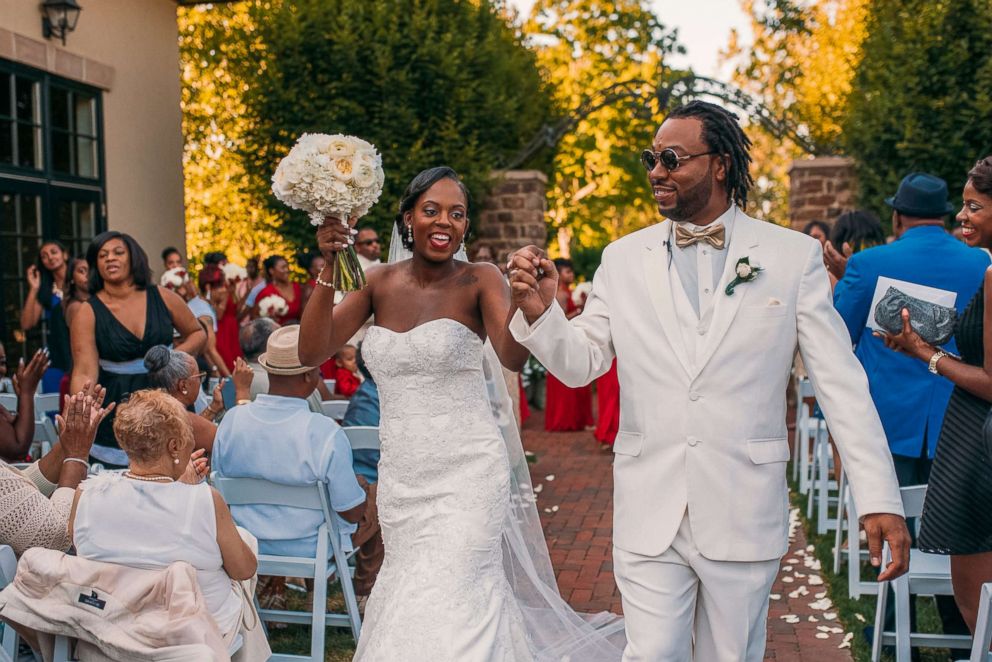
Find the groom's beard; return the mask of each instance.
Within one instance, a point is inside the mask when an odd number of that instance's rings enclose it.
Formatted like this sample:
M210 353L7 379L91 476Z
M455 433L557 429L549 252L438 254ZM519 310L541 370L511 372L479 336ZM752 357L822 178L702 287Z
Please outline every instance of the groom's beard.
M685 222L693 218L705 207L709 200L712 192L713 180L707 175L696 186L677 192L675 206L668 208L664 208L659 204L659 213L675 222Z

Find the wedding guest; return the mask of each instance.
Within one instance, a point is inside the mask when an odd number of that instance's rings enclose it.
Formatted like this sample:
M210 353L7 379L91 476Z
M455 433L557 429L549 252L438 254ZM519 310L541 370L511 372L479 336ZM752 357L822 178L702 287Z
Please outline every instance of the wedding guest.
M834 293L834 305L845 322L857 355L867 374L872 399L879 414L892 455L898 481L901 486L926 484L929 480L933 460L953 385L950 381L930 372L926 365L906 355L888 351L869 325L874 323L873 301L879 288L900 287L901 283L926 286L951 296L960 315L975 294L990 263L987 255L956 240L945 231L944 217L953 211L944 180L929 174L913 173L904 178L895 195L885 200L892 210L892 225L897 241L854 253L847 262L843 278L837 283ZM945 633L962 633L965 628L951 596L938 596L937 603ZM945 346L948 351L958 354L954 340ZM940 269L927 268L927 264L940 264ZM908 528L914 541L915 525Z
M918 542L919 548L926 552L950 555L955 600L970 629L974 632L982 584L992 581L992 511L987 506L992 500L992 429L985 425L992 403L992 348L985 345L985 311L992 308L992 270L987 270L976 293L958 320L955 338L959 358L927 343L910 327L908 311L903 311L904 326L900 334L883 336L886 345L924 363L931 371L951 381L954 387L944 418L930 476ZM965 242L971 247L992 248L992 155L978 161L970 171L963 192L963 206L956 218L962 225ZM944 270L949 264L933 262L927 257L925 264L940 264Z
M218 491L188 472L194 446L192 430L182 405L163 391L147 390L133 393L127 402L119 406L113 427L131 465L124 473L105 472L84 482L76 492L70 519L70 536L80 558L138 568L159 569L180 561L192 564L207 607L227 642L240 632L243 636L246 659L267 659L270 652L260 627L249 631L241 623L258 621L248 590L238 582L247 581L253 592L257 561L256 555L237 529L227 505Z
M256 294L265 286L265 281L260 274L259 261L259 256L251 256L246 262L245 267L248 277L237 284L236 291L239 303L238 318L242 326L250 319L251 306L255 303L253 298L250 304L247 300L250 293L254 291Z
M227 282L222 268L215 265L207 265L201 270L198 280L199 287L204 299L210 303L216 317L216 348L219 361L216 365L220 376L229 375L234 369L237 358L242 356L238 339L240 325L238 319L239 305L236 292Z
M204 257L204 266L210 266L222 267L229 262L225 252L215 251L213 252L208 252Z
M110 230L95 237L87 250L90 284L90 297L74 316L71 332L72 351L74 367L70 387L70 393L77 393L86 382L104 384L110 403L120 402L129 394L148 387L148 376L143 364L143 357L152 346L173 343L173 328L179 331L180 339L175 345L177 349L192 354L199 353L205 341L205 334L183 300L176 294L153 284L146 253L130 235ZM126 466L127 457L114 436L112 414L101 424L92 452L97 460L109 465Z
M216 340L217 322L216 313L210 304L200 296L198 290L192 283L186 270L182 267L175 267L164 273L160 280L160 285L178 294L186 303L206 334L206 340L203 351L196 357L197 364L204 368L206 374L224 377L231 375L217 349Z
M352 345L345 345L335 354L334 359L336 368L334 373L335 385L335 395L350 398L357 390L361 383L356 356L357 352L356 347Z
M363 426L378 427L380 422L380 403L378 389L373 378L362 357L361 345L357 349L356 360L358 369L363 378L362 383L350 398L346 411L341 423L342 427ZM376 450L354 450L353 455L353 466L356 473L372 483L378 482L378 464L381 453Z
M802 232L807 235L812 237L820 242L821 246L825 246L830 236L831 230L830 226L822 220L810 220L803 228Z
M303 299L301 309L301 315L316 285L316 279L324 268L326 262L322 255L316 252L310 252L300 257L299 264L307 273L309 277L307 281L302 287L303 295Z
M834 223L829 240L824 246L824 263L832 279L831 284L843 277L848 259L854 254L865 249L886 244L886 236L880 221L874 213L868 211L854 210L840 215Z
M29 548L39 547L65 551L71 546L71 539L68 533L68 523L75 489L87 476L89 465L87 459L99 424L114 405L105 410L101 405L105 391L98 385L88 385L81 392L67 399L61 415L57 419L59 423L59 440L45 456L21 470L0 461L0 544L10 545L18 557Z
M163 262L164 270L167 271L178 268L185 268L183 261L183 256L177 248L173 246L169 246L162 250L161 257Z
M363 270L381 263L381 243L377 232L373 226L369 225L363 225L358 228L354 246Z
M145 356L144 364L148 372L150 387L164 390L184 406L193 432L196 449L211 452L217 428L214 421L225 409L222 393L224 379L220 380L213 391L211 403L199 414L189 411L200 395L203 375L194 358L185 352L172 350L165 346L161 345L151 348ZM233 375L236 402L247 402L250 398L253 371L240 356Z
M499 266L497 260L495 249L489 243L479 241L473 244L470 255L470 261L475 262L487 262Z
M8 377L7 358L5 347L1 341L0 344L0 393L13 393L14 391L11 379Z
M17 395L17 412L9 412L0 405L0 458L6 461L13 462L22 460L28 452L34 437L35 421L34 395L38 385L50 363L48 353L43 350L38 350L26 365L22 359L19 363L11 384L13 392ZM6 360L4 355L4 370Z
M269 318L259 318L252 321L241 329L240 336L241 347L248 365L253 370L253 378L250 388L250 399L254 400L259 394L269 393L269 385L268 374L258 361L259 357L265 350L268 340L272 333L280 327L275 321ZM322 380L306 398L310 410L315 413L322 413L322 402L334 398Z
M290 281L290 273L287 260L280 255L267 257L263 265L269 284L259 292L256 299L255 308L257 309L258 303L271 295L281 296L289 308L286 313L275 317L275 321L281 325L297 322L300 318L302 309L302 289L300 283Z
M89 266L84 258L75 257L70 259L69 266L71 277L65 296L62 301L63 313L67 326L71 328L72 321L79 308L89 297Z
M597 421L594 436L604 449L612 448L619 430L620 406L620 391L616 360L614 359L611 369L596 381L597 409Z
M20 328L25 331L32 329L43 319L46 323L43 343L49 350L52 364L42 381L42 391L46 393L59 393L62 378L71 371L72 359L68 329L61 304L71 279L68 267L69 253L59 241L49 240L40 246L36 263L27 269L29 291L20 315Z
M592 392L591 385L574 388L569 388L548 371L546 378L545 431L577 431L595 425L592 413ZM553 261L559 273L558 289L556 293L557 304L565 311L566 319L572 319L580 314L581 310L572 299L572 288L575 278L574 266L570 260L559 258Z
M331 505L341 536L340 544L347 551L358 548L354 585L357 596L368 596L384 555L375 504L376 488L356 476L352 467L351 447L345 434L333 420L309 410L305 401L321 378L317 368L301 365L298 354L299 325L279 328L270 335L265 353L258 358L269 377L269 392L228 413L219 426L212 457L214 470L219 476L258 478L291 485L310 485L323 480L328 487ZM290 556L313 556L317 544L317 530L324 520L321 511L286 506L246 505L231 507L235 520L258 538L260 553Z

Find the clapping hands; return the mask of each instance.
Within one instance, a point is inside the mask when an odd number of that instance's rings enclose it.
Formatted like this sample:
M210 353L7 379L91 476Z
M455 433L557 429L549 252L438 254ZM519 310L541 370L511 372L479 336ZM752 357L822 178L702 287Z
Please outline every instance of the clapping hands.
M47 349L39 349L33 356L29 363L25 364L23 358L19 362L17 369L12 379L14 391L19 397L23 394L29 397L33 397L39 383L50 364L49 355Z
M533 323L554 303L558 285L558 275L556 267L543 250L535 246L527 246L515 252L511 257L507 265L513 303L523 312L529 323Z
M80 392L67 398L62 413L56 416L56 424L59 431L59 442L66 457L87 460L100 423L115 408L116 402L107 407L101 407L107 390L97 385L92 385L88 382Z

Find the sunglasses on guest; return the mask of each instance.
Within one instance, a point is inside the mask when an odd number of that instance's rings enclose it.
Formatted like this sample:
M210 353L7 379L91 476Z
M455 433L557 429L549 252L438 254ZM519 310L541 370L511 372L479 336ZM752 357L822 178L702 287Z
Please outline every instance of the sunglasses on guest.
M658 152L646 148L640 155L640 160L642 164L648 172L652 171L660 162L663 167L670 172L677 170L682 162L698 156L713 154L717 152L711 151L681 156L676 153L673 148L667 148Z

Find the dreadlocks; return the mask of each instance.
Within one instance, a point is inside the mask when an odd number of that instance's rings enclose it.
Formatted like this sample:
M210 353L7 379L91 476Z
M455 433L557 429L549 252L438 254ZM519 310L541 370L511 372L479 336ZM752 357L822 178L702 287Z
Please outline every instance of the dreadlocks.
M702 138L710 149L729 159L726 186L728 195L738 207L746 209L748 192L754 182L749 172L749 166L752 160L749 153L751 142L738 124L736 115L708 102L696 100L674 109L667 118L698 118L702 124Z

